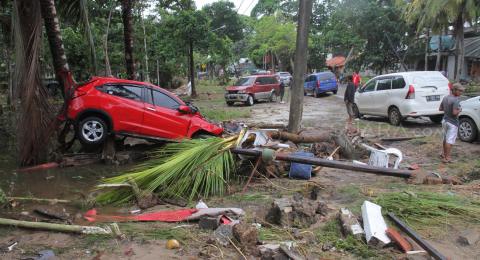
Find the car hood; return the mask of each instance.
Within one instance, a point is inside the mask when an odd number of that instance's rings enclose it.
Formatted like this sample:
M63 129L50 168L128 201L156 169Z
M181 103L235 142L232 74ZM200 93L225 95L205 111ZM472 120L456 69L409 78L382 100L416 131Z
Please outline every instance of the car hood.
M460 103L463 108L471 107L472 108L476 107L479 108L480 106L480 96L476 96L478 97L474 97L461 102Z
M230 86L225 89L228 91L235 91L244 90L248 88L250 86Z

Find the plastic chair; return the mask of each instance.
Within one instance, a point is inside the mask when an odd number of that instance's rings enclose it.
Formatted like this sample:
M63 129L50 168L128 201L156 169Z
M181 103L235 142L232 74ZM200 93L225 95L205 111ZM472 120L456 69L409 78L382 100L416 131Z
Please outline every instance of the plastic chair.
M403 154L402 153L399 149L393 148L388 148L384 150L379 150L364 144L362 144L363 146L371 152L369 160L368 165L373 166L380 167L389 168L389 165L390 155L394 155L396 158L394 162L393 169L398 169L399 165L403 158Z

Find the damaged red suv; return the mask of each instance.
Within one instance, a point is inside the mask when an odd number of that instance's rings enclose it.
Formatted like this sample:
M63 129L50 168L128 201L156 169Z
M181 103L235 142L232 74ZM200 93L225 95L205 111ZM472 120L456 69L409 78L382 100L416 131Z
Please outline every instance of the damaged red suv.
M153 140L172 140L186 138L191 138L201 135L219 135L223 132L223 128L209 122L199 113L197 108L190 104L184 102L173 94L157 86L147 83L114 78L94 77L88 82L76 88L68 107L67 118L74 122L77 137L84 146L96 146L104 142L109 133L113 134Z

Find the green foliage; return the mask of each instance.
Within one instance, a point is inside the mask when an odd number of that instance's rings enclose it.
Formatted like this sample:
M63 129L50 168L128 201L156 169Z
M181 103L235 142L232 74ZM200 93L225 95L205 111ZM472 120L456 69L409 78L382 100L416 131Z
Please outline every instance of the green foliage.
M233 137L225 139L214 137L213 138L203 139L184 140L179 143L173 143L167 145L152 155L150 159L131 172L119 176L106 179L103 183L125 183L131 180L135 182L141 190L148 192L155 192L161 197L179 197L191 199L199 196L206 197L214 195L222 195L230 178L230 173L233 171L234 163L233 157L229 149L234 143L237 137ZM116 189L99 195L96 200L101 203L123 203L132 199L134 196L132 189Z
M236 12L234 4L232 2L224 1L218 1L203 7L203 11L210 20L211 21L210 26L215 33L217 35L221 38L228 37L232 41L240 41L243 37L243 29L244 27L243 22L240 18L239 14Z
M385 212L392 212L397 216L405 221L409 225L416 229L422 230L431 227L439 227L448 223L455 222L480 223L480 202L452 194L447 194L427 192L418 192L414 193L406 192L397 192L395 193L387 193L383 194L376 199L376 203L382 206Z

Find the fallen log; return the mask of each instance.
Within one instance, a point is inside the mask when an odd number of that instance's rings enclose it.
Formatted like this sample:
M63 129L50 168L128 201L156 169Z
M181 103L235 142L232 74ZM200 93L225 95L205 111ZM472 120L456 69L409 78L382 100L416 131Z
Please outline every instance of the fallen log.
M71 225L59 224L40 222L35 222L15 220L10 219L0 218L0 225L5 225L26 228L47 230L54 231L74 233L87 234L93 234L108 235L113 234L112 230L108 227L103 228L96 226L89 226Z
M269 133L271 137L271 138L280 140L285 141L290 141L294 143L309 143L324 142L328 142L332 141L332 137L330 133L324 133L312 135L302 135L281 131L273 131Z
M7 200L12 201L10 200L19 201L25 201L38 202L54 204L59 203L69 203L73 202L71 200L53 199L36 198L24 197L7 197Z
M283 124L267 123L256 123L252 124L248 124L248 128L266 129L286 129L287 127L287 126Z
M412 177L411 171L406 170L402 170L387 168L368 166L370 165L362 165L332 160L329 160L317 158L310 158L295 156L289 154L279 153L272 153L270 149L265 149L264 151L270 150L269 151L264 154L271 153L270 158L275 160L293 162L327 167L348 170L357 171L369 173L380 175L391 176L395 177L408 178ZM262 151L255 150L234 148L231 153L246 155L255 156L262 156ZM264 155L263 157L269 157Z
M400 141L405 141L415 139L422 138L426 136L411 136L409 137L399 137L385 138L381 138L381 141L389 142Z

